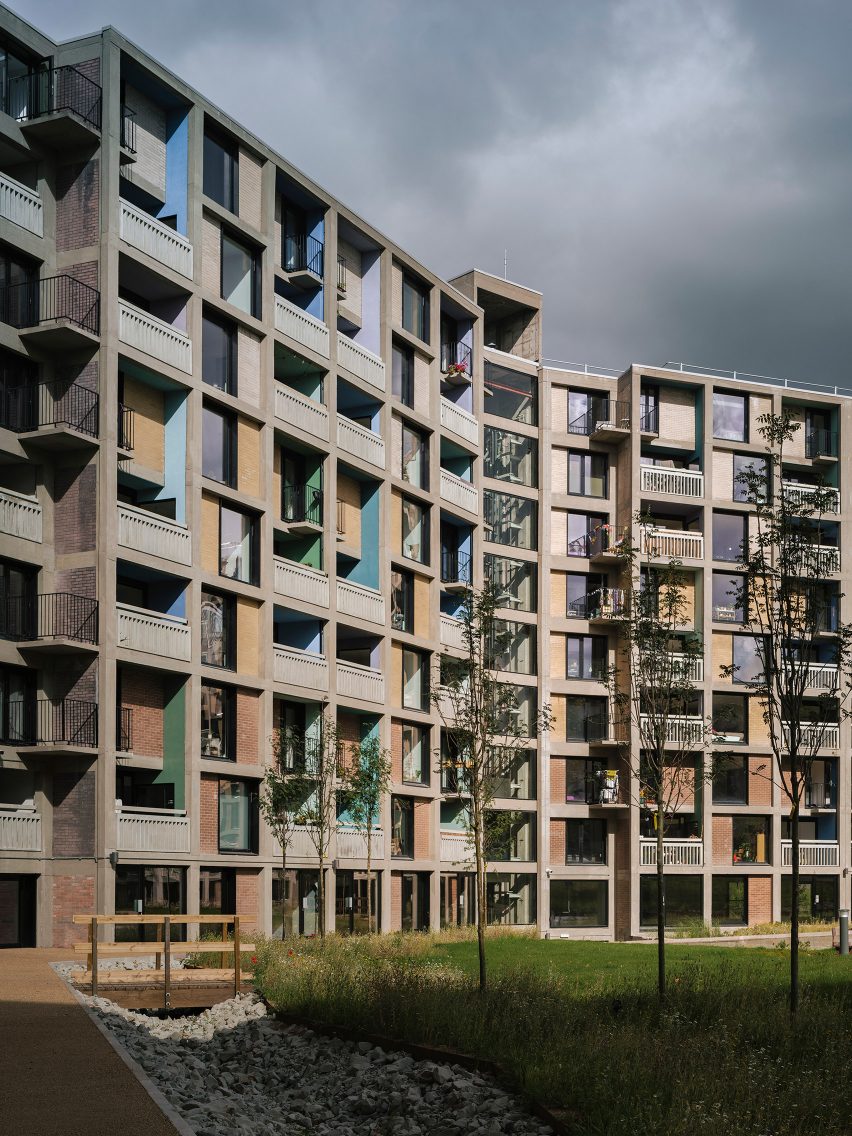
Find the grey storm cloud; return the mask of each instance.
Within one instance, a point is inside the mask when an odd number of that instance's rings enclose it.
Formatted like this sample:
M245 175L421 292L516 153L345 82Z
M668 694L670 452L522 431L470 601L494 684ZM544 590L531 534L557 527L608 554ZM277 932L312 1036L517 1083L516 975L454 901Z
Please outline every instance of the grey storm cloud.
M316 0L308 5L287 0L145 0L27 0L20 13L55 38L75 37L110 22L442 276L454 275L473 265L501 274L507 248L509 277L544 291L546 356L611 366L676 361L848 385L852 356L852 76L848 63L852 7L841 0L594 0L429 0Z

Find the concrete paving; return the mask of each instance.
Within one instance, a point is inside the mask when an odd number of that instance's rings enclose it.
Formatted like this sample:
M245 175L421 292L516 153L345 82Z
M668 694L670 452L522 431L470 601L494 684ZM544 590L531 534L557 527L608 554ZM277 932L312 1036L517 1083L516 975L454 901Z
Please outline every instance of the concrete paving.
M73 957L69 950L0 950L0 1128L4 1132L35 1136L174 1136L177 1132L49 965Z

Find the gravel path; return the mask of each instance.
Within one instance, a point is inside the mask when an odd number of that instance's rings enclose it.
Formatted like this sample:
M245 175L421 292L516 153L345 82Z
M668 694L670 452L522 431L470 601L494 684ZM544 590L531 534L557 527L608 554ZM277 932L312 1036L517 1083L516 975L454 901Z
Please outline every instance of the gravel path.
M120 1008L105 998L84 998L199 1136L410 1136L455 1136L465 1132L484 1136L549 1136L551 1131L489 1077L451 1065L416 1060L404 1052L387 1052L367 1043L328 1038L301 1027L284 1025L267 1016L265 1005L251 993L223 1002L197 1016L162 1019Z

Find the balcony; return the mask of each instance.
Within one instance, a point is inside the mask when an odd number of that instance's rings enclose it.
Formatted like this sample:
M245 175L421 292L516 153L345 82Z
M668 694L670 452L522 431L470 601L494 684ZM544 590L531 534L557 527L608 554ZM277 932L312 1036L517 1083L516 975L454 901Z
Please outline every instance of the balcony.
M799 867L839 867L839 845L837 841L819 840L799 840ZM791 867L793 863L792 848L792 840L782 839L781 844L781 867Z
M188 854L190 850L190 829L189 820L185 810L156 809L129 807L117 800L116 805L117 825L116 850L138 853L169 853Z
M329 330L326 324L281 296L275 295L275 329L286 335L296 342L328 360L330 350L329 343Z
M133 409L119 402L117 417L117 432L116 437L117 449L127 455L133 452L135 439L135 413Z
M380 670L368 666L337 660L337 692L339 696L353 698L374 703L384 703L384 676Z
M37 236L42 237L44 226L42 201L38 193L23 185L7 175L0 174L0 216Z
M444 613L440 614L440 643L444 646L464 651L466 646L464 631L464 625L462 621Z
M133 506L118 504L118 546L130 549L146 556L155 556L183 565L192 565L191 536L187 528L174 521Z
M839 452L837 432L825 429L816 429L811 431L806 435L805 444L805 452L807 457L815 461L832 462L837 461Z
M385 448L384 441L380 435L341 414L337 414L337 444L341 450L380 469L385 470Z
M384 392L386 388L386 374L385 365L382 359L338 330L337 337L337 345L338 363L352 374L358 377L379 391Z
M119 603L115 605L118 613L117 646L124 649L156 655L172 660L189 662L191 658L191 630L187 620L179 617L157 613L150 610Z
M449 400L442 397L440 401L440 417L441 427L470 444L478 445L479 435L479 427L476 417Z
M329 683L327 658L321 654L280 645L275 645L273 649L273 678L277 682L324 691L328 690Z
M45 644L63 649L68 644L98 645L98 602L92 598L68 593L47 593L35 596L11 596L3 598L5 636L23 645L36 646Z
M837 664L812 662L808 664L806 670L806 687L813 690L829 692L835 691L839 693L840 685L839 669Z
M840 728L838 723L800 723L800 747L804 747L806 751L811 752L816 748L820 750L826 749L837 750L840 745ZM782 723L782 742L785 749L790 749L791 733L790 723Z
M440 497L449 504L476 515L479 509L478 490L471 482L457 476L448 470L441 468L440 473Z
M74 437L67 434L69 430L90 438L97 438L99 431L99 398L98 393L76 382L69 383L63 379L7 388L3 397L0 424L18 434L38 435L37 440L43 445L51 445L57 448L67 448L75 443Z
M704 476L702 472L689 470L664 468L657 466L642 465L640 469L641 475L641 492L653 495L675 496L691 498L700 498L704 496Z
M287 852L288 856L288 861L292 859L301 860L317 860L317 851L311 836L311 830L308 826L296 825L293 830ZM276 840L275 847L280 857L280 846Z
M93 346L100 329L100 292L67 273L56 276L31 280L0 288L0 321L17 329L22 338L46 349L67 350Z
M782 481L782 490L787 503L796 508L816 509L817 505L826 513L836 514L840 512L840 494L837 488L826 486L814 486L792 482Z
M696 682L704 682L704 656L675 652L671 652L670 656L673 672L681 681Z
M74 66L64 65L13 77L8 80L6 107L7 113L20 124L22 131L32 135L33 139L53 147L93 145L101 128L102 106L102 88Z
M338 859L347 860L366 860L367 853L365 833L344 827L338 827L336 835L336 854ZM371 860L382 860L385 856L385 843L383 829L373 829L371 836Z
M440 830L440 859L442 863L447 863L467 865L472 864L474 856L467 831L445 830Z
M640 552L654 559L678 560L687 559L704 559L704 538L702 533L680 530L671 530L660 528L644 528L640 529Z
M666 720L665 742L682 746L701 742L707 728L703 717L695 715L669 715ZM654 729L649 715L642 714L639 718L643 732Z
M34 807L6 805L0 804L0 850L16 852L40 852L42 848L42 830L41 817Z
M0 533L10 536L42 544L42 507L36 498L16 493L2 488L0 492Z
M294 534L309 535L321 532L323 524L323 509L324 495L322 490L306 484L284 484L282 491L282 521L287 531Z
M192 374L192 343L188 334L123 300L119 300L119 338L121 342L188 374Z
M445 381L454 385L465 385L471 383L473 370L472 359L472 350L470 346L464 343L456 342L442 342L440 349L440 366Z
M282 253L282 271L287 274L291 283L301 287L315 287L322 284L324 272L324 241L303 232L284 235Z
M330 605L329 578L325 573L297 562L291 561L276 555L273 559L274 570L273 587L275 592L290 599L326 608Z
M289 431L296 434L305 433L328 443L330 436L328 410L323 404L307 397L280 382L275 385L275 417L285 424Z
M193 278L193 251L191 243L181 234L127 201L119 199L120 238L132 247L190 280Z
M568 433L588 436L597 441L617 442L630 435L631 413L630 403L602 397L592 397L590 409L568 424Z
M339 614L381 625L385 624L385 603L383 595L378 591L347 580L337 579L337 609Z
M703 843L698 839L676 840L670 839L664 839L663 846L663 862L665 867L702 867L704 862ZM640 840L640 867L657 866L657 842L655 838L642 838Z
M472 585L472 561L470 555L465 552L442 548L441 553L441 581L443 588L447 591L464 591Z
M58 752L75 751L79 749L95 749L98 743L98 707L96 703L70 698L58 699L40 699L35 702L22 702L10 707L10 735L17 740L14 744L20 747L34 746Z
M839 548L832 546L803 541L791 541L788 550L788 563L785 567L792 573L800 574L806 578L823 577L839 574L841 566L841 554Z
M567 617L589 620L591 622L606 622L626 617L628 610L628 595L625 589L617 588L607 588L596 590L568 603L566 611Z

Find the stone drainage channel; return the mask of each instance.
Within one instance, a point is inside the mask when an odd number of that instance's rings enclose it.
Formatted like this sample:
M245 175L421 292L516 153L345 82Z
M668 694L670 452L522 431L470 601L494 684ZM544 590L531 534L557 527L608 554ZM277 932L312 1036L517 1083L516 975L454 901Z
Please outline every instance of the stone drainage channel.
M104 998L81 995L82 1000L165 1097L175 1111L198 1136L408 1136L454 1136L463 1132L486 1136L551 1136L553 1129L531 1114L523 1101L502 1089L492 1077L456 1065L416 1059L407 1053L322 1035L302 1026L282 1024L267 1014L266 1005L254 994L242 994L198 1014L167 1017L127 1010Z

